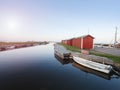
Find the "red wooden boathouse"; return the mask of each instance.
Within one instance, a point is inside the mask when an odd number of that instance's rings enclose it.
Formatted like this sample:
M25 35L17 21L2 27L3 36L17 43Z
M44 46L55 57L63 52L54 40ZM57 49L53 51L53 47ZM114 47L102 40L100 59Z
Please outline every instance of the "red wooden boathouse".
M62 43L72 46L82 49L93 49L93 45L95 45L93 43L94 37L88 34L89 35L85 35L80 37L74 38L67 40L62 40Z

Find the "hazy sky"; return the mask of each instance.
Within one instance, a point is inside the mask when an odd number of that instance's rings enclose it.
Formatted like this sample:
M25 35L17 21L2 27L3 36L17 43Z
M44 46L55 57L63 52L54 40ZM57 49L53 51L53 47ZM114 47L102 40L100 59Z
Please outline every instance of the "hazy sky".
M95 37L95 42L100 43L111 43L114 39L115 27L118 26L118 39L120 39L120 0L0 0L0 40L3 41L29 41L33 40L40 41L48 40L55 41L59 41L63 39L66 39L83 35L88 34L88 32Z

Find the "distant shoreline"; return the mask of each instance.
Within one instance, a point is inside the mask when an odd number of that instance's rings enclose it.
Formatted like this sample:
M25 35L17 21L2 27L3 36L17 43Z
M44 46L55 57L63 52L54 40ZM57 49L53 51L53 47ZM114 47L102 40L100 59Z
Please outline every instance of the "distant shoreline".
M10 50L12 50L20 48L24 48L29 47L40 45L45 45L49 43L50 42L43 41L45 42L36 42L32 41L30 42L0 42L0 52Z

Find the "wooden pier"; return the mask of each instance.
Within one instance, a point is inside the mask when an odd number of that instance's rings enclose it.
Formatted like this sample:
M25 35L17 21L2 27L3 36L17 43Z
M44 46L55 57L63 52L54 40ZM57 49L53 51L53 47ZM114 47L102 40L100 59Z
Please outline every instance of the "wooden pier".
M72 54L68 51L62 46L58 44L54 44L54 53L62 59L68 59L72 58L71 55Z

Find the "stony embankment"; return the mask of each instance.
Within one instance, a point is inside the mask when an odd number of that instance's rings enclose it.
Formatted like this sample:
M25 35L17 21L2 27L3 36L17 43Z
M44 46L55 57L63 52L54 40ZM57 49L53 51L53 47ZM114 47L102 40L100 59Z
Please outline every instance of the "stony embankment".
M113 61L107 58L93 55L90 55L79 53L69 51L71 52L73 56L76 56L89 60L101 63L113 65L115 63Z

